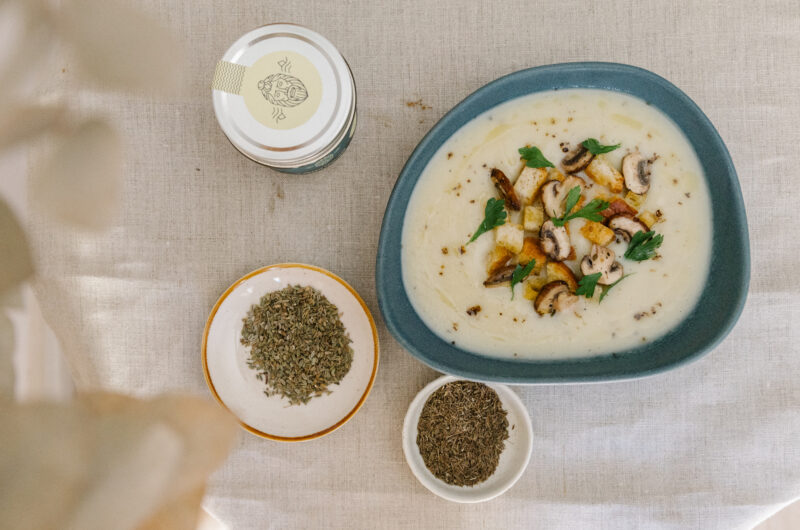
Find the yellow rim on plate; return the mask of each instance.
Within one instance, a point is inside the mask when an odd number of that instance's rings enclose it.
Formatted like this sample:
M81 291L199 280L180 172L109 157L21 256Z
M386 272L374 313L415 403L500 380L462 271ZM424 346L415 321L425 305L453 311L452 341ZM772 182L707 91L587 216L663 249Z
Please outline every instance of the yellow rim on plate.
M379 360L379 346L377 332L374 320L367 306L357 292L346 282L336 275L324 269L311 265L296 263L284 263L271 265L252 271L235 282L222 294L215 304L209 316L203 332L202 347L202 363L205 380L209 389L217 402L235 417L241 426L249 432L260 437L276 441L289 442L307 441L321 437L336 430L350 420L362 406L371 390L376 376ZM373 366L369 381L362 396L351 411L335 424L321 431L308 435L296 437L287 437L269 434L259 430L242 421L231 411L218 394L209 374L207 359L207 341L211 324L220 306L232 291L243 282L252 277L272 269L280 269L282 268L302 268L323 274L335 280L347 289L355 298L368 318L372 331L374 350L374 357Z

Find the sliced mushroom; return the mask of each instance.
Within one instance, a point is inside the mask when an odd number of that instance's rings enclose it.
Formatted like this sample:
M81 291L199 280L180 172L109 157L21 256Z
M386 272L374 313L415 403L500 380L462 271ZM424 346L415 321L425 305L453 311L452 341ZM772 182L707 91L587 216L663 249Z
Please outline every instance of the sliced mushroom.
M580 144L577 148L569 152L562 161L561 164L564 169L567 173L574 173L582 170L587 167L594 157L594 156L587 148Z
M605 247L593 244L589 254L584 257L581 262L581 272L586 275L602 273L597 283L603 285L609 285L615 282L621 278L624 272L621 264L615 260L615 253L611 250Z
M551 217L560 217L564 215L565 204L567 196L572 188L579 187L582 193L585 187L585 182L581 178L570 175L563 181L553 180L549 181L542 186L541 191L542 202L546 213Z
M570 190L577 186L579 187L582 194L586 186L586 182L581 178L573 175L569 175L563 180L562 185L561 192L565 201Z
M498 269L484 281L484 287L494 287L511 281L514 270L516 269L516 265L507 265Z
M551 314L568 309L578 301L578 297L571 292L566 282L558 280L549 283L542 287L534 302L534 309L541 315Z
M622 161L622 171L624 178L626 187L632 192L639 195L643 195L649 190L650 184L651 165L652 160L644 158L642 154L638 152L634 152L625 156Z
M502 171L496 168L493 168L490 175L491 179L505 201L507 207L512 210L517 211L521 210L521 203L510 181Z
M544 209L548 216L553 217L561 217L563 214L563 209L561 205L560 191L561 187L561 182L557 180L551 180L544 184L541 189L541 196Z
M610 217L607 224L615 233L627 242L629 242L634 235L640 231L644 233L648 232L649 228L641 221L637 218L629 214L621 213Z
M614 198L609 202L609 207L599 213L606 219L613 217L614 215L622 213L634 216L639 212L635 209L624 200L619 198Z
M556 226L552 220L548 220L542 226L540 233L540 244L541 248L548 256L551 260L558 261L562 261L568 258L572 249L569 234L564 226Z

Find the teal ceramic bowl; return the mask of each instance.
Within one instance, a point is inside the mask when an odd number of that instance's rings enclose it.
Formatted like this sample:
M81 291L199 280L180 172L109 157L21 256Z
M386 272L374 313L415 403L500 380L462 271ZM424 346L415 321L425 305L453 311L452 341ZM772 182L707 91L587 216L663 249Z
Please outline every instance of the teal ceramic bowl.
M652 375L696 359L716 346L734 326L744 306L749 283L750 263L748 232L745 210L736 172L726 147L712 123L690 98L667 80L644 69L620 64L591 62L558 64L522 70L498 79L477 90L448 112L419 143L401 172L388 203L383 220L376 265L376 280L380 310L391 333L411 354L437 370L469 379L515 383L564 383L617 380ZM551 360L518 360L485 356L465 351L441 339L428 328L416 313L406 293L402 279L401 241L404 217L411 194L423 170L442 144L465 124L485 111L514 98L534 93L567 88L592 88L612 90L638 97L657 107L678 125L699 155L712 196L713 226L712 261L702 297L691 313L677 326L659 339L630 350L579 359Z

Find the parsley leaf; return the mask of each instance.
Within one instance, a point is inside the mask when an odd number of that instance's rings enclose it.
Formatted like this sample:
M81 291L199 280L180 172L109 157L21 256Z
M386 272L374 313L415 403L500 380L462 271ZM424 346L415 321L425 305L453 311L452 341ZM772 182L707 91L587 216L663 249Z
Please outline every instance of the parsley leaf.
M533 269L535 265L535 259L532 259L528 264L523 267L518 264L512 274L511 282L510 286L511 286L512 295L511 299L514 300L514 289L515 285L521 282L530 274Z
M535 147L527 147L519 148L518 152L521 156L521 159L525 160L528 167L536 168L549 167L555 167L553 163L546 159L540 149L534 146Z
M618 280L609 285L604 287L600 296L599 301L600 303L604 299L608 292L608 291L633 273L630 273L623 276Z
M657 234L652 230L646 233L639 231L632 237L627 250L624 254L625 258L635 261L644 261L650 259L655 256L657 250L661 245L663 241L663 235Z
M507 213L504 208L504 201L496 198L490 198L487 202L485 209L485 217L484 219L467 244L468 244L475 240L481 235L486 232L504 224L507 216Z
M595 138L590 138L582 142L582 145L587 149L594 155L604 154L610 152L619 148L621 144L611 145L606 145L600 144Z
M603 216L599 213L608 208L610 204L606 201L598 199L594 199L578 211L570 213L579 200L581 192L580 187L576 186L570 190L567 196L564 216L560 218L552 218L552 222L557 226L564 226L566 222L572 219L581 217L596 222L603 221Z
M583 295L587 298L592 298L597 283L602 275L603 273L599 272L593 274L587 275L581 278L581 279L578 283L578 287L574 293L579 296Z
M579 186L576 186L569 191L566 199L565 206L565 214L571 213L573 209L580 199L581 194L581 190Z

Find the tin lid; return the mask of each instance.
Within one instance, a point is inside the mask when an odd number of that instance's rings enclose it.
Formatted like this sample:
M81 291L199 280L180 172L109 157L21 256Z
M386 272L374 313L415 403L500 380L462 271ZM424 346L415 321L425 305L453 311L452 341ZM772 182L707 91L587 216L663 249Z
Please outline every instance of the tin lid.
M221 128L234 146L246 156L265 165L281 168L299 167L314 162L334 149L346 133L355 113L355 85L347 63L332 43L319 34L302 26L290 24L271 24L251 31L240 38L230 47L216 67L212 88L214 110Z

